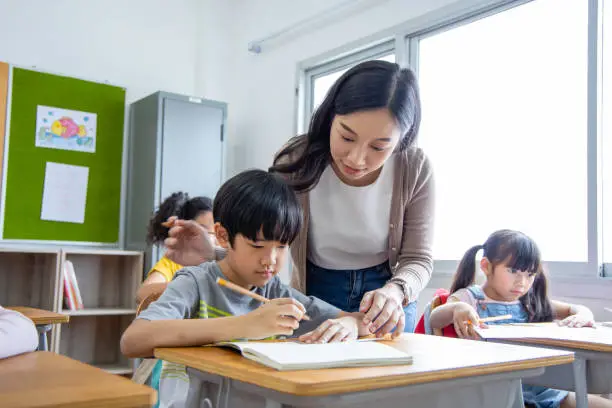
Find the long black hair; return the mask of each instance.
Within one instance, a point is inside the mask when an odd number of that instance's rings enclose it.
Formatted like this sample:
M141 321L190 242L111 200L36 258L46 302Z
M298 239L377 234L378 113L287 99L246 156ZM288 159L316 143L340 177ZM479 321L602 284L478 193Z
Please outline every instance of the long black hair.
M303 217L302 209L295 193L287 183L278 176L262 170L247 170L236 175L225 182L220 188L215 197L213 211L215 220L228 231L229 241L233 246L235 235L240 234L253 241L259 240L258 235L261 231L264 240L278 241L284 244L291 244L297 236L302 225Z
M313 114L307 133L292 139L276 157L273 165L268 171L288 175L288 180L296 192L303 192L312 189L318 182L322 173L330 161L330 136L332 121L336 115L344 115L360 111L387 108L400 127L402 134L397 149L401 151L413 145L419 130L421 118L421 105L416 77L410 69L400 68L397 64L384 61L374 60L361 63L350 69L339 78L330 89L322 103Z
M174 215L180 219L191 220L196 219L200 214L212 211L213 207L213 203L210 198L203 196L190 198L188 194L183 192L176 192L165 199L151 218L149 224L147 234L147 242L150 244L160 244L167 238L169 229L161 224Z
M547 280L542 266L540 250L534 241L522 232L507 229L497 231L490 235L484 244L474 246L468 249L461 260L450 290L452 294L460 289L466 288L474 284L476 271L476 255L482 248L484 257L488 259L494 269L497 264L505 263L510 268L535 274L534 281L529 291L521 297L520 301L527 312L529 317L529 322L538 322L553 321L552 307L547 292Z

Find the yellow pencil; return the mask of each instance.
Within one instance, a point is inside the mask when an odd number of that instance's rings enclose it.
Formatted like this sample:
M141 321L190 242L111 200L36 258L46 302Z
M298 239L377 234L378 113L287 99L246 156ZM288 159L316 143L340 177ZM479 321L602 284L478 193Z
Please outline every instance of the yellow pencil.
M508 314L506 315L496 316L479 319L479 323L493 322L494 321L508 320L512 318L512 315ZM472 324L473 323L469 320L468 319L468 324Z
M266 303L270 302L270 300L256 293L250 291L246 289L224 279L218 277L216 280L217 284L228 288L238 293L252 297L252 298L261 302ZM308 315L304 314L302 318L305 320L310 320L310 317Z
M177 219L171 219L166 221L165 221L161 223L162 226L166 228L171 228L174 224L176 220Z

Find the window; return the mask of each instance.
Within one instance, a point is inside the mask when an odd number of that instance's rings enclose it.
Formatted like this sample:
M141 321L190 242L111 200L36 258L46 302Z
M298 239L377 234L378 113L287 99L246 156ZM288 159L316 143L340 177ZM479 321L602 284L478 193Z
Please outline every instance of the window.
M393 29L394 40L305 70L306 77L302 119L308 120L338 77L357 62L377 58L393 61L397 58L417 69L423 107L423 118L418 142L432 161L436 177L437 208L433 252L437 270L451 273L467 248L483 242L495 229L508 228L522 230L537 241L551 272L573 278L577 275L595 276L603 259L605 276L612 275L612 0L483 0L479 11L468 5L449 6L446 13L419 16ZM389 31L381 32L381 40L389 37Z
M457 260L471 246L484 242L488 234L499 228L518 229L533 237L539 245L547 261L587 262L587 54L588 2L581 0L535 0L530 2L451 29L421 37L419 44L418 67L423 107L423 120L418 142L433 162L437 187L436 229L434 245L435 260Z
M603 59L602 63L603 67L602 89L603 105L602 113L603 117L603 158L602 162L603 178L603 254L604 262L608 264L606 270L606 276L612 276L612 4L607 1L603 6Z
M313 80L312 112L318 107L325 97L327 93L336 80L342 76L348 69L360 62L365 61L362 60L340 69L332 72L328 72L319 76L315 76ZM388 54L375 59L387 61L391 62L395 62L395 54Z

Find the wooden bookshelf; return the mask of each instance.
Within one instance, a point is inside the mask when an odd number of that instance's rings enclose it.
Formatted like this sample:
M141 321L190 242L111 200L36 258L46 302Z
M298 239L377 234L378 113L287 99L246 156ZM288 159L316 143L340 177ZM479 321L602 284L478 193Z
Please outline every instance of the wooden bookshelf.
M128 376L133 371L133 361L122 356L119 344L122 333L135 317L136 309L135 294L143 277L143 256L142 252L117 250L24 246L0 247L0 306L28 306L70 315L69 324L53 326L50 339L50 350L101 368L111 373ZM63 272L66 260L72 261L85 309L71 311L64 305Z
M58 288L56 308L61 312L71 316L70 323L58 329L59 333L53 346L55 351L75 359L101 368L115 374L128 374L132 372L133 362L121 355L119 343L122 334L135 317L136 309L135 293L141 282L143 271L143 254L136 251L67 249L61 251L59 268L61 272L67 260L72 262L85 309L72 310L66 309L63 299L63 274L60 274L60 284Z
M59 276L60 249L56 249L0 248L0 306L25 306L54 311L55 297Z
M86 308L88 309L76 310L68 310L64 309L63 313L70 316L95 316L116 315L114 316L123 315L135 315L137 309L129 308Z
M0 305L7 307L16 306L25 306L52 311L57 311L54 306L56 301L56 294L59 278L60 248L46 248L12 247L0 247ZM57 333L57 326L56 324L48 335L49 345L52 345Z

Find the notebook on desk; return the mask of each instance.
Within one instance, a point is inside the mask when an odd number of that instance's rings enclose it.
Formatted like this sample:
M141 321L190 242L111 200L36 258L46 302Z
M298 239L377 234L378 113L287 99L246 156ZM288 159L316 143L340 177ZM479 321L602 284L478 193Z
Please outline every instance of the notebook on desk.
M574 328L559 326L555 323L535 323L531 324L518 324L492 325L487 328L477 328L476 331L482 339L517 340L522 339L551 340L608 345L612 345L612 329L600 325L595 328L590 327Z
M280 371L331 368L337 368L381 366L411 364L413 360L411 356L390 346L374 341L358 341L321 344L308 344L296 342L251 342L224 342L215 344L215 346L228 347L238 350L246 358Z

